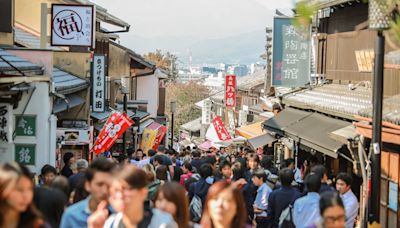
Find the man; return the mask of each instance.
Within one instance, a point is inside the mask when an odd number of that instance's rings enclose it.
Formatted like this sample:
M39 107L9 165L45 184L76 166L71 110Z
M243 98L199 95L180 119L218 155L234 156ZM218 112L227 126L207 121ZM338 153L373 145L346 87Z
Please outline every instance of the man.
M320 194L326 191L335 191L335 189L329 185L328 184L328 178L326 168L322 165L317 165L311 168L311 173L315 173L317 175L321 178L321 186L319 192Z
M115 166L115 164L108 160L103 158L98 158L91 163L86 173L85 190L91 194L85 199L67 208L62 217L60 227L64 228L87 227L87 220L91 213L95 211L101 201L108 199L108 191L109 187L112 177L111 173Z
M302 178L300 169L298 169L295 165L295 160L292 158L290 158L285 160L286 167L292 169L294 173L294 180L297 184L301 184L303 183L303 179Z
M84 159L80 159L76 161L77 171L79 171L75 174L69 177L68 179L71 190L75 189L77 185L81 180L85 178L85 171L87 170L88 166L88 161L87 161Z
M41 172L40 179L41 177L41 184L45 186L49 186L56 176L57 174L57 170L52 166L47 164L42 167Z
M256 196L253 207L255 216L255 219L257 224L257 228L261 228L270 227L270 219L267 215L268 199L269 196L272 191L272 189L266 184L267 176L264 170L262 169L256 169L252 174L252 181L254 185L258 187Z
M62 169L60 173L64 176L68 178L72 175L73 175L73 170L72 172L71 166L74 162L74 157L73 153L69 152L68 152L64 154L63 159L64 163L64 167Z
M293 222L297 228L304 228L312 226L315 222L319 221L320 217L319 201L320 199L319 192L321 184L321 178L316 174L312 173L305 178L305 184L308 190L307 195L296 200L294 204L293 211Z
M192 167L194 168L195 172L199 172L201 165L205 163L204 162L201 158L201 153L199 151L195 150L191 152L193 153L192 154L193 158L191 162Z
M279 171L279 178L281 183L281 187L273 191L268 199L268 207L267 212L273 221L273 227L278 227L279 221L280 216L283 210L291 204L298 198L301 196L301 193L291 186L292 182L293 182L294 178L293 170L289 168L285 168Z
M166 149L164 145L159 145L157 151L157 155L161 155L163 158L163 164L161 165L164 165L168 167L168 170L171 177L174 177L174 168L171 160L166 154Z
M197 182L193 183L190 184L189 189L189 203L196 194L201 199L203 207L204 208L205 199L208 192L209 187L214 183L214 179L212 175L213 174L213 170L211 166L211 165L206 163L201 166L199 172L201 177Z
M220 177L221 179L227 181L227 182L231 182L232 175L232 171L231 166L232 166L230 162L226 160L223 160L219 165L219 171L221 176Z
M358 201L351 189L352 179L350 175L346 173L339 173L336 178L336 188L338 192L339 192L345 207L346 217L346 228L353 228L354 226L355 218L357 217L359 206Z

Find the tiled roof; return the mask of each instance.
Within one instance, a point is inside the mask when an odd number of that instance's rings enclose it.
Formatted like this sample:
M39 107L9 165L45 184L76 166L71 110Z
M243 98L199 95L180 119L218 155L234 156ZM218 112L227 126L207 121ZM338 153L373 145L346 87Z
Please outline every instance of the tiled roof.
M398 125L400 125L400 94L384 99L383 105L382 116L382 120L385 121ZM372 118L372 108L366 108L368 109L363 109L358 112L359 115L367 117Z
M40 38L37 36L21 29L22 28L15 27L15 39L16 43L28 48L40 49ZM54 50L64 50L58 47L53 47L48 44L47 43L48 47L46 48Z
M192 132L200 131L201 127L201 120L202 118L200 117L196 119L186 123L180 126L180 128L187 131Z
M23 73L28 76L37 75L43 75L43 67L36 64L30 62L22 58L16 56L2 49L0 49L0 75L21 75L21 74L18 70L22 72ZM7 61L7 62L3 61L3 59ZM14 67L18 69L19 70L13 69L15 68Z
M310 109L332 115L354 120L354 115L357 115L360 110L370 108L372 104L372 90L364 87L358 87L352 90L350 89L348 85L328 84L316 88L303 90L289 94L283 97L283 103L292 106L304 109Z
M89 85L87 81L76 76L72 74L59 69L59 68L54 67L53 70L53 79L55 86L55 90L60 93L63 94L68 94L76 92L84 89L88 87Z
M257 86L258 86L264 83L265 79L265 75L266 71L265 70L261 70L256 72L255 72L252 74L241 77L237 77L237 86L239 90L250 90Z

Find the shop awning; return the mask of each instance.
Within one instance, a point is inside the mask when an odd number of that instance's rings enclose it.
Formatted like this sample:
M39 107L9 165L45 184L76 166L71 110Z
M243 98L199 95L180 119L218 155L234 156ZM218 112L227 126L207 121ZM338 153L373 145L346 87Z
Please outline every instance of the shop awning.
M344 121L328 117L324 115L317 113L312 113L297 122L292 124L284 128L285 135L290 137L297 141L301 144L310 148L314 149L331 157L337 158L338 154L337 155L338 150L344 146L344 143L335 140L331 137L331 133L337 130L351 125L351 123Z
M109 109L108 111L102 112L93 112L91 113L91 117L97 119L98 121L98 123L94 124L94 128L99 131L102 129L105 122L111 113L111 112ZM141 111L136 111L136 113L133 112L128 110L128 115L130 118L137 117L141 120L145 119L146 117L150 115L149 113ZM139 130L139 134L141 134L142 133L144 128L151 124L155 120L151 120L151 122L144 126L140 125Z
M285 129L292 124L297 122L312 114L311 112L307 112L291 108L285 108L278 114L274 117L267 120L262 123L263 127L269 131L274 132L280 135L284 136Z
M187 130L185 131L192 132L196 132L200 131L201 127L201 118L202 117L198 118L182 125L181 124L180 129Z
M65 94L69 94L77 92L87 88L89 84L86 80L79 78L79 77L72 74L64 71L55 67L53 69L53 77L55 89L58 93Z
M92 117L100 121L101 123L101 121L105 121L110 115L112 111L111 110L107 110L103 112L91 112L91 117ZM133 112L128 110L128 112L127 113L129 117L132 117L136 114L134 113Z
M262 127L262 122L257 122L249 125L241 126L241 127L236 129L236 133L248 139L256 137L264 134L266 132L263 132Z
M56 99L56 100L53 105L53 113L58 113L66 110L80 105L84 103L85 103L85 99L75 94L71 94L69 95L65 95L66 99L62 99L60 98Z
M277 140L276 138L267 133L264 134L247 140L250 145L254 150L260 147L271 143Z
M138 134L141 134L145 131L143 130L155 121L152 119L148 119L146 120L142 123L140 124Z

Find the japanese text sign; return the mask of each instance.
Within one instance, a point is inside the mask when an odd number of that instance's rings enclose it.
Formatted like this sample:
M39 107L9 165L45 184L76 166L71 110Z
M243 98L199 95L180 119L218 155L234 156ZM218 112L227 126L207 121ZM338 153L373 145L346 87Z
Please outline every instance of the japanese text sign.
M105 151L110 149L115 142L128 128L134 124L134 122L128 117L127 117L126 113L122 113L114 111L110 116L107 121L100 133L92 149L97 155Z
M36 146L35 145L31 145L15 144L15 161L20 163L23 165L35 165L35 150Z
M205 100L204 100L202 108L202 119L201 123L204 124L210 124L211 122L211 108L212 104L211 100L207 100L209 99Z
M25 116L17 115L15 119L15 132L16 136L35 136L36 134L36 116Z
M236 103L236 76L234 75L227 75L225 79L225 97L226 107L235 107Z
M12 109L11 105L2 103L4 104L0 104L0 142L8 142L8 143L12 142L12 129L11 131L12 123L10 122L11 120L11 115Z
M94 29L94 5L78 5L56 4L52 4L51 27L51 45L56 46L87 46L91 47L93 45Z
M230 140L231 138L230 134L229 133L225 127L220 117L218 116L216 116L212 121L212 123L214 127L219 139L223 141Z
M99 55L94 55L93 59L92 70L92 111L95 112L104 112L105 108L105 56Z
M311 45L310 37L308 32L301 32L292 25L292 18L281 18L278 17L274 18L273 39L273 56L272 69L273 77L272 84L273 86L294 87L302 87L310 81L310 43Z

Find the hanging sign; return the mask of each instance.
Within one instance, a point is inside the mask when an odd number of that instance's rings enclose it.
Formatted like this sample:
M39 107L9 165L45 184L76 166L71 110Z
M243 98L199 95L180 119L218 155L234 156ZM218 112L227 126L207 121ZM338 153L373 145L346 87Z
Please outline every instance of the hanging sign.
M210 124L211 122L211 108L212 104L211 100L206 99L206 100L203 101L202 112L202 119L201 123L204 124Z
M236 76L234 75L227 75L225 79L225 103L226 107L235 107L236 103Z
M94 55L93 57L92 74L92 108L93 112L104 112L105 110L105 60L105 56L99 55Z
M231 138L231 137L228 131L225 127L220 117L218 116L216 116L212 121L212 123L214 127L216 132L219 139L223 141L230 140Z
M9 104L0 104L0 142L11 143L12 141L12 120L11 116L12 110L12 106Z

